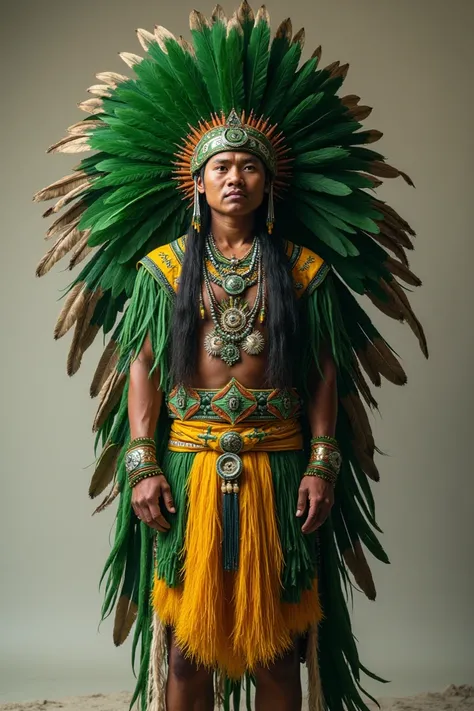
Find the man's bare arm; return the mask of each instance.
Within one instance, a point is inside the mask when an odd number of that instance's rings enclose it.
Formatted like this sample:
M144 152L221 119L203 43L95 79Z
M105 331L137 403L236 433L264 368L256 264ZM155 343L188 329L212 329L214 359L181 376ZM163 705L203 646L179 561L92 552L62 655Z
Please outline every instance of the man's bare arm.
M336 367L332 358L327 350L323 350L319 365L321 373L314 371L312 375L310 386L312 396L308 404L307 412L312 436L334 436L337 416L337 376ZM334 489L332 484L318 477L310 476L304 476L300 485L296 516L301 517L309 505L308 515L301 531L306 534L311 533L321 526L329 514L334 502Z
M150 377L150 372L153 365L153 354L150 341L148 336L139 354L130 366L130 379L128 399L128 413L132 440L138 437L154 437L162 402L163 393L159 388L160 374L157 369ZM143 521L157 530L164 532L171 527L162 515L158 500L162 498L168 511L174 513L175 509L168 483L165 476L161 475L142 480L134 488L132 494L132 506L137 516Z

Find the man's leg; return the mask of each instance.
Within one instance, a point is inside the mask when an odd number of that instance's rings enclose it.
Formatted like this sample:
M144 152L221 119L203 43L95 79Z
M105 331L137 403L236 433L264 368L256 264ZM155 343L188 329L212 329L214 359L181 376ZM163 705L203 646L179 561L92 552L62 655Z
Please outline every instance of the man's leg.
M198 667L182 654L175 641L174 635L170 630L168 634L169 656L169 670L166 691L166 705L167 711L213 711L214 705L213 676L211 672L202 667Z
M300 711L302 706L302 696L300 670L300 656L297 643L294 648L283 657L276 660L271 666L258 668L256 672L256 711Z

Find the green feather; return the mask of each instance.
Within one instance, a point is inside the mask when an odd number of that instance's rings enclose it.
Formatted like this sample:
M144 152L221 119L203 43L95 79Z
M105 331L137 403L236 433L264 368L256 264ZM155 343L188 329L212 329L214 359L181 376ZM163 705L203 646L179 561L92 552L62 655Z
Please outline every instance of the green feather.
M353 244L346 238L342 232L331 226L323 216L315 211L312 204L312 198L301 191L300 194L301 201L306 198L307 204L301 202L298 206L298 215L300 220L322 241L337 253L344 257L348 256L352 252L358 253Z
M198 66L200 72L208 91L212 106L214 111L220 111L221 107L220 103L221 99L219 80L219 69L214 52L211 30L206 24L201 23L199 29L193 29L191 33Z
M350 155L349 150L335 146L307 152L299 154L295 159L294 164L295 168L317 166L333 163L335 161L340 161Z
M298 71L296 75L295 80L289 90L286 98L287 106L290 109L297 105L307 96L315 93L314 85L315 71L319 60L315 57L304 63L302 67Z
M301 48L299 43L294 43L283 58L272 80L268 83L265 94L262 106L262 113L267 116L271 116L273 122L279 122L284 115L287 109L285 99L286 93L294 79L301 53Z
M257 115L261 112L261 104L266 87L269 56L270 28L268 23L265 19L261 19L253 28L248 46L244 65L246 108L247 114L253 109Z
M315 108L320 101L324 98L324 94L321 92L318 94L312 94L304 99L296 106L287 113L281 124L281 130L286 134L292 134L299 126L304 125L306 120L314 117Z
M346 184L327 177L321 174L299 172L294 175L292 182L292 187L312 191L320 192L338 196L345 196L351 194L352 190Z

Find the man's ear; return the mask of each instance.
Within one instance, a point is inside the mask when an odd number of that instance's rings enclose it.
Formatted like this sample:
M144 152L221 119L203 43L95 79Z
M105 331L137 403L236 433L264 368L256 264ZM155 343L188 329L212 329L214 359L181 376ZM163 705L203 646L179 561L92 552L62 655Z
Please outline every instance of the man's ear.
M203 178L202 178L200 174L197 179L197 187L200 194L205 194L205 190Z

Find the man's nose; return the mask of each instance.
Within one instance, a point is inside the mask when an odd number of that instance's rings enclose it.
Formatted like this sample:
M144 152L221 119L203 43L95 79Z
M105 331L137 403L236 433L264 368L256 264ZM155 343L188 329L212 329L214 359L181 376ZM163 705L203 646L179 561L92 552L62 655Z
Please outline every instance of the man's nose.
M227 182L229 185L242 184L243 180L240 170L234 167L230 169L227 175Z

